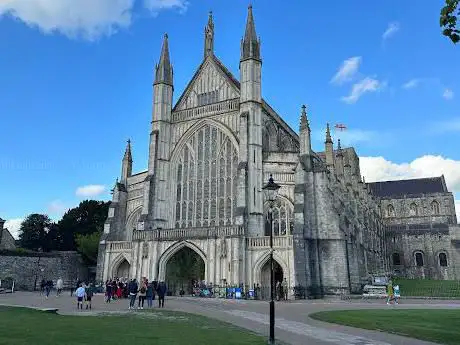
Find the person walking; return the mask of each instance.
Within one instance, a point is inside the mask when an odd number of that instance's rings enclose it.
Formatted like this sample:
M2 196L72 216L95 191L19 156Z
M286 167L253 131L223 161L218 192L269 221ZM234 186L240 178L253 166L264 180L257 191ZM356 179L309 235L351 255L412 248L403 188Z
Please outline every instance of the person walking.
M136 281L136 279L132 279L128 286L129 296L130 301L129 308L129 309L133 309L135 308L135 304L136 298L138 291L138 285Z
M59 277L56 283L57 297L59 297L62 291L63 287L63 282L62 278Z
M80 285L76 291L75 292L76 298L77 296L77 309L83 310L83 300L85 296L85 289Z
M110 280L106 282L106 303L110 303L112 299L112 284Z
M392 281L390 280L387 286L387 301L387 305L390 305L391 300L393 300L394 296L394 291L392 283Z
M144 279L141 281L141 285L139 290L138 309L144 309L144 304L146 297L147 287L146 282Z
M50 293L53 286L53 282L50 280L48 280L45 285L45 296L47 300L48 298Z
M91 282L86 288L85 290L86 302L86 309L92 310L92 298L94 294L94 292L93 287Z
M146 294L147 304L148 308L152 308L153 306L153 302L155 295L154 293L153 282L149 283L148 282Z
M400 288L398 284L396 284L393 289L394 291L394 301L395 305L399 304L400 296Z
M162 281L158 284L157 291L158 295L159 305L160 308L164 308L165 295L167 290L167 287L164 281Z

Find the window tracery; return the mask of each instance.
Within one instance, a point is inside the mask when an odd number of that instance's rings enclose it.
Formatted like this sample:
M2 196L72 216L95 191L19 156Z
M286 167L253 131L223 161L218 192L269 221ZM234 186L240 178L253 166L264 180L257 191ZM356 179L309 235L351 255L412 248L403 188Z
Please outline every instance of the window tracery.
M273 235L276 236L292 235L293 228L294 224L293 215L293 208L290 202L283 198L278 198L274 203L272 210L273 230ZM265 236L270 236L271 229L269 219L269 205L266 205L265 212Z
M175 224L176 228L195 227L202 227L232 224L235 216L236 206L236 192L238 157L237 149L228 136L217 127L207 124L197 131L189 138L179 154L176 164L175 182Z
M440 208L439 204L435 199L431 204L431 208L432 214L437 215L440 213Z

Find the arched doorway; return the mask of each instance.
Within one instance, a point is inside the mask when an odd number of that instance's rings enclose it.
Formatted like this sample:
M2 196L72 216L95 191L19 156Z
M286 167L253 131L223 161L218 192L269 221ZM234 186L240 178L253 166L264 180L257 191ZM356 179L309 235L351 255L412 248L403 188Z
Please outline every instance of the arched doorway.
M261 270L261 295L262 299L270 299L270 283L271 279L270 260L269 259L263 266ZM284 273L282 268L280 264L275 260L273 260L273 266L275 286L277 282L283 283L284 278Z
M180 294L179 293L182 288L186 294L191 294L193 290L193 285L199 283L205 279L205 263L201 256L191 248L184 246L171 257L166 264L166 268L165 281L168 287L168 292L174 295Z
M129 278L130 265L126 259L124 259L118 266L115 271L114 278Z

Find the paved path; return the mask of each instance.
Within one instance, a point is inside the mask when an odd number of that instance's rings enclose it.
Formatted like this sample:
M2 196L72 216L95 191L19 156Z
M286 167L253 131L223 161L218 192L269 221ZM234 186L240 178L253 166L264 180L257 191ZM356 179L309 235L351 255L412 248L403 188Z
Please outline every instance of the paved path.
M276 302L276 327L275 332L276 338L286 343L294 345L397 345L433 344L430 343L380 332L363 330L320 322L310 319L308 315L317 311L330 310L390 308L460 308L460 303L455 301L430 301L408 300L397 306L388 306L381 301L371 301L367 302L359 301L319 300L315 301L308 301ZM268 335L268 302L237 300L209 299L183 297L185 298L167 298L166 303L166 309L197 314L228 322L264 335ZM59 313L65 315L96 315L100 312L128 312L127 308L128 304L127 300L116 301L109 304L104 303L104 297L100 295L94 297L93 308L91 312L77 311L75 307L75 300L66 293L59 297L52 295L48 300L36 293L17 292L13 294L0 294L0 304L9 305L28 306L42 308L59 308Z

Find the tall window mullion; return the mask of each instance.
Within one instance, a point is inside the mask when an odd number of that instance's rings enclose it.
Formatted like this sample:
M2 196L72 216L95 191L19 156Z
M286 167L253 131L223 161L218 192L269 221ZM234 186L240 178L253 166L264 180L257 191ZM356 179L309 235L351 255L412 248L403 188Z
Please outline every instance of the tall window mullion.
M232 224L234 220L236 197L236 181L238 158L236 148L226 135L216 127L207 125L198 130L184 146L176 164L175 227L184 227L209 226Z

